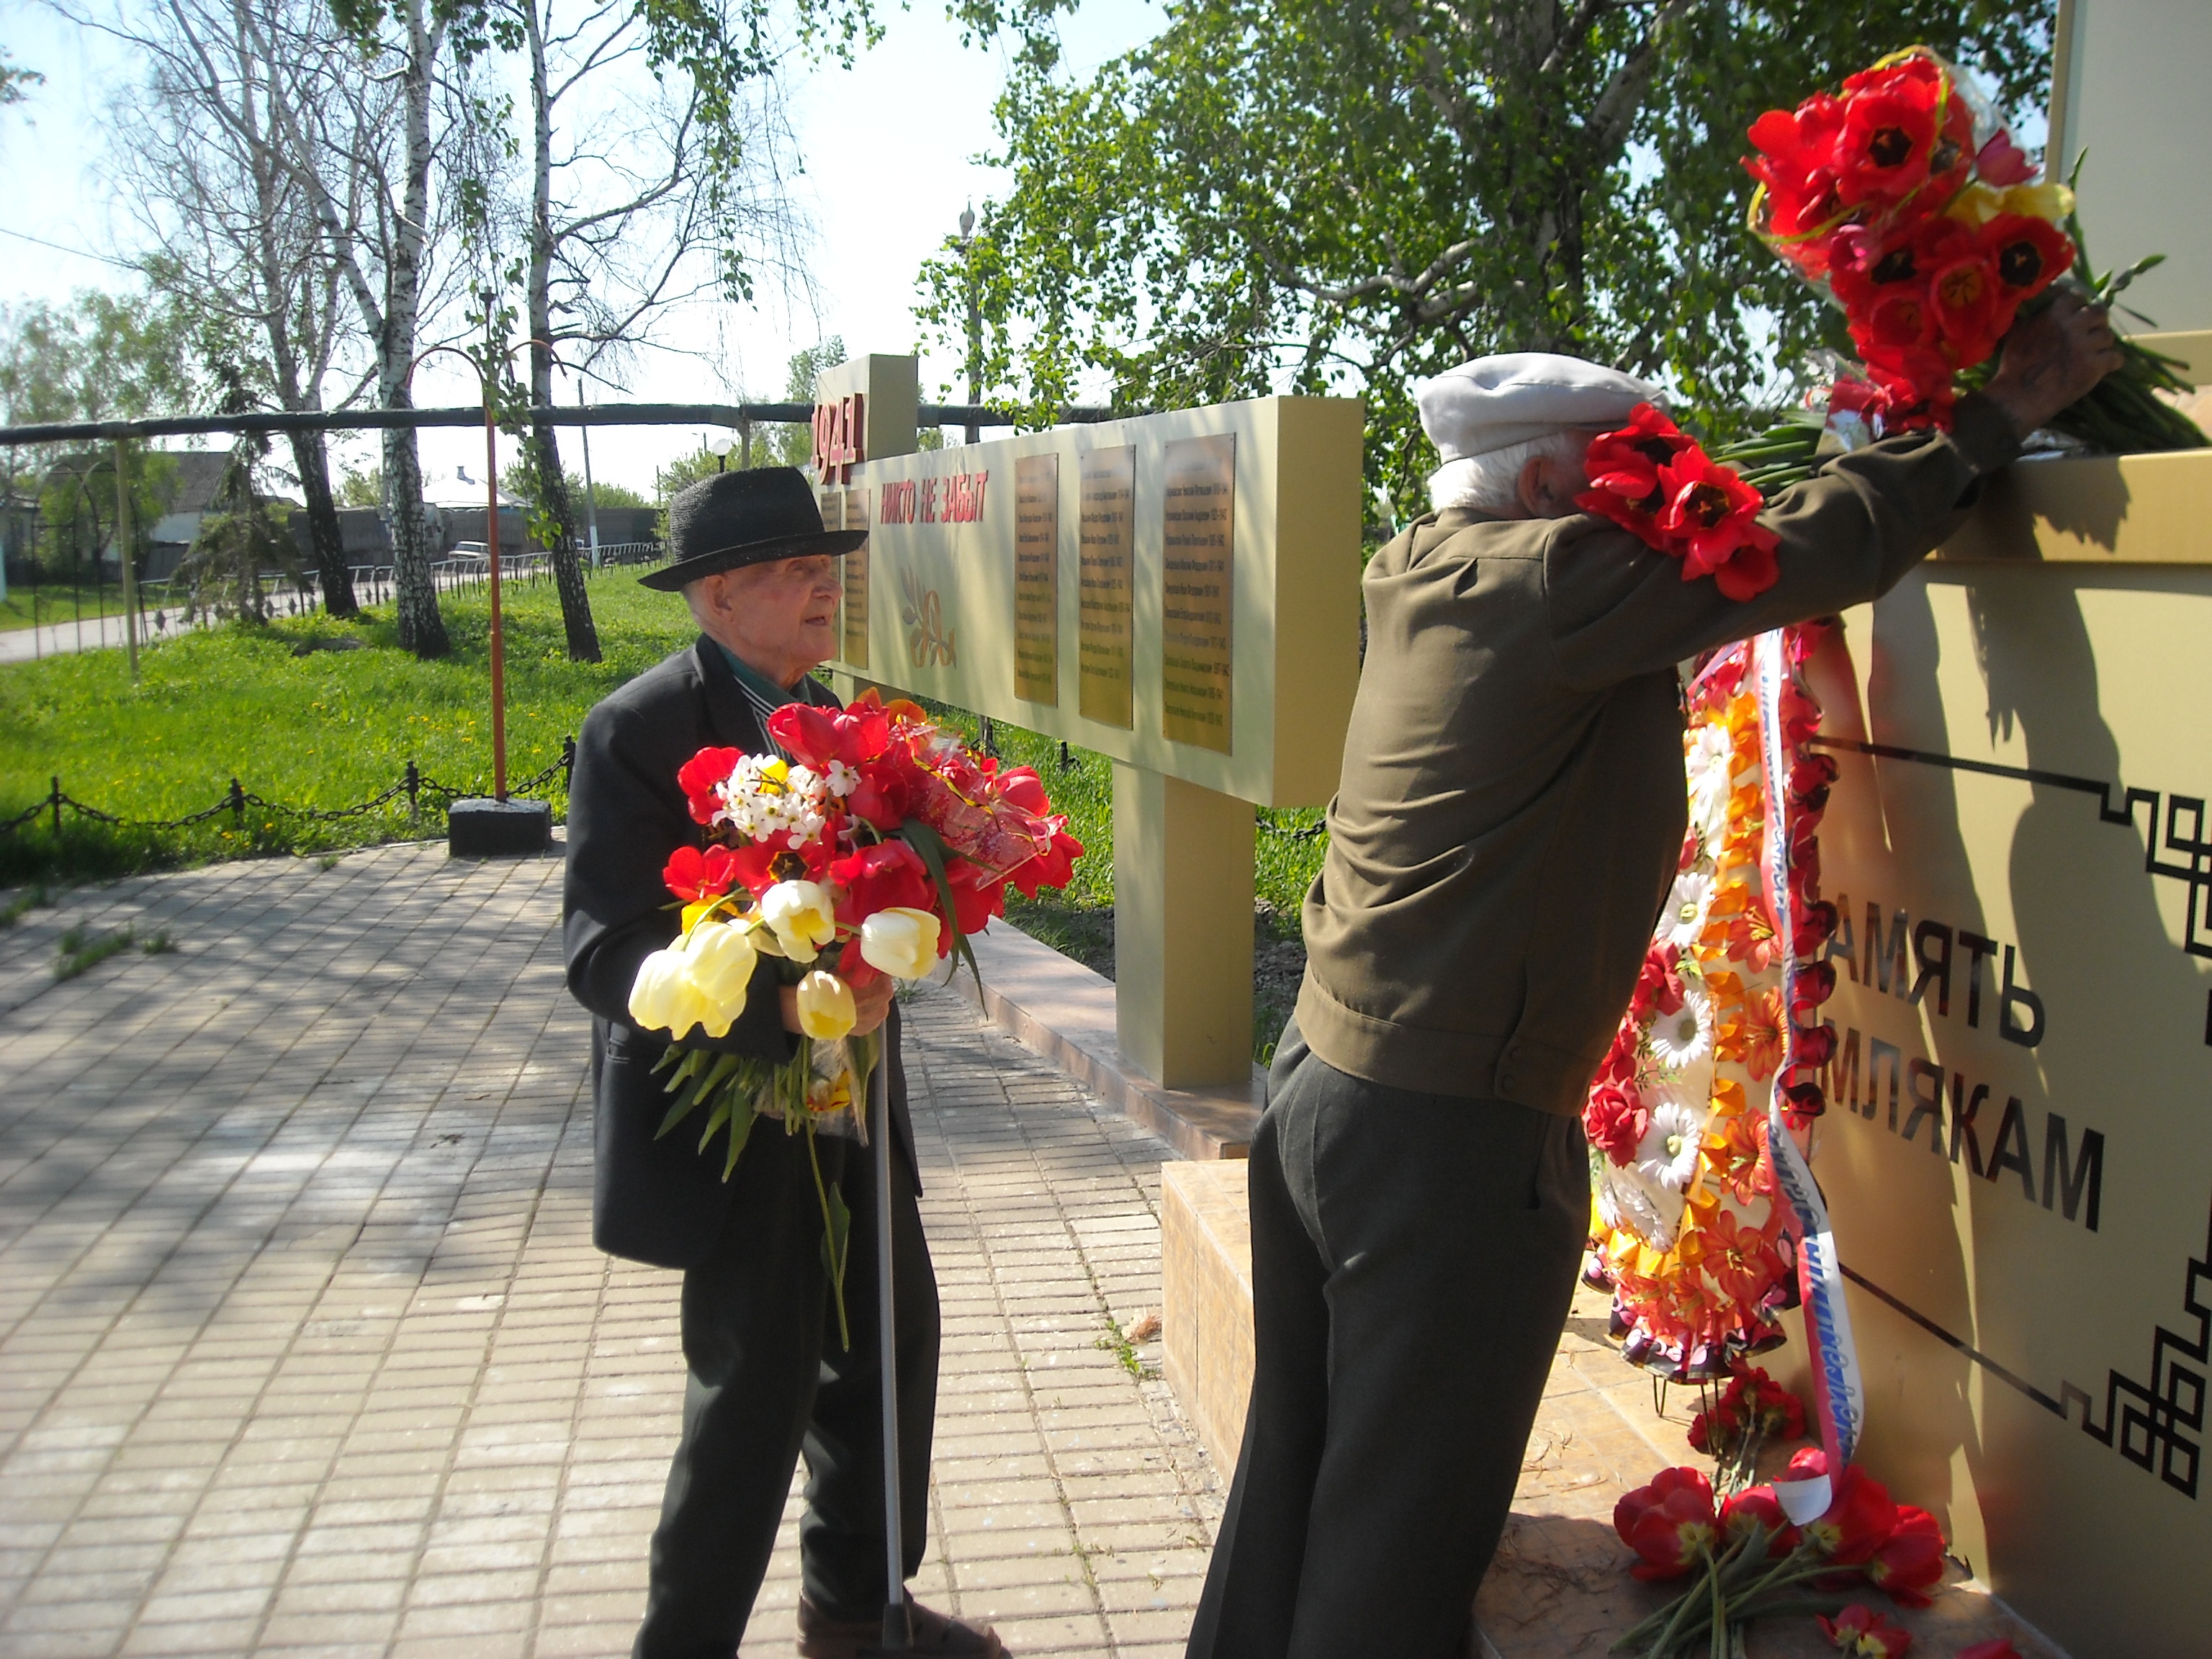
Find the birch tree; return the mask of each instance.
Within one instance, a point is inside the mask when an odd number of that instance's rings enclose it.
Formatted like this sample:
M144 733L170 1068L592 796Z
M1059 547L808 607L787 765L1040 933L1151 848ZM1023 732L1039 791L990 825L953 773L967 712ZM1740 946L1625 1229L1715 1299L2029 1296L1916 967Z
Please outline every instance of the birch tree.
M284 410L319 411L344 348L354 341L339 273L318 222L315 203L300 181L304 165L314 167L347 245L358 245L369 185L368 162L384 145L391 125L388 101L372 97L359 106L366 127L341 132L311 159L289 151L285 104L303 101L307 80L300 67L344 50L345 44L312 0L171 0L155 8L79 21L125 40L146 66L144 82L113 100L113 175L149 241L162 252L147 263L158 284L234 336L249 333L261 347L246 378ZM326 439L320 431L288 434L325 607L334 617L358 614L331 483ZM337 400L343 408L364 389L357 374ZM365 353L345 353L356 370Z
M781 114L776 57L752 43L763 12L737 13L677 0L503 0L486 14L486 33L513 50L522 70L527 185L516 204L532 403L541 409L554 404L556 364L604 381L648 349L655 319L671 308L711 295L737 303L750 298L756 276L798 281L799 218L785 190L787 131ZM554 426L537 421L527 433L526 459L543 533L551 550L571 658L596 661L599 651L578 558L576 522Z
M1892 49L1919 41L1984 68L2012 107L2039 101L2049 77L2050 0L1173 0L1159 36L1079 81L1061 73L1048 30L1056 0L958 0L975 28L1015 27L1028 36L997 112L1008 191L985 206L971 254L952 246L925 271L932 325L948 343L961 339L972 283L987 323L986 380L1041 410L1094 394L1097 381L1139 406L1209 402L1279 389L1356 391L1368 398L1370 471L1410 499L1431 460L1412 416L1411 380L1491 350L1559 349L1671 379L1694 406L1717 416L1826 338L1821 304L1743 232L1745 128L1766 106L1788 106Z

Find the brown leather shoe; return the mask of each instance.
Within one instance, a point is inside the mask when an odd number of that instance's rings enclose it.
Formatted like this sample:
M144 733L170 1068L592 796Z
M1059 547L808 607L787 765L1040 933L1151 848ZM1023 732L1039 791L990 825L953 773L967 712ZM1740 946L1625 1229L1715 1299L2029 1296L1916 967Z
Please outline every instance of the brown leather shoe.
M909 1595L908 1600L913 1637L910 1652L921 1656L957 1656L963 1659L1012 1659L994 1630L987 1625L980 1628L924 1607ZM839 1621L829 1619L802 1595L799 1603L798 1659L863 1659L883 1652L881 1620Z

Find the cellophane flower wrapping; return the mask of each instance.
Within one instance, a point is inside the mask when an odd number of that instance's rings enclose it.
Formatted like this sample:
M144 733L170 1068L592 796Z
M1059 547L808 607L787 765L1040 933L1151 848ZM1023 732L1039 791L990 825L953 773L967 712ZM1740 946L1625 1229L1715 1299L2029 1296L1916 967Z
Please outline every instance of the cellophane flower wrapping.
M1817 951L1833 928L1834 909L1820 902L1816 828L1835 763L1806 744L1818 730L1819 709L1794 676L1780 705L1793 774L1780 790L1799 937L1778 938L1761 865L1768 825L1759 704L1749 682L1749 641L1713 658L1689 687L1684 763L1688 825L1679 865L1629 1009L1593 1085L1583 1115L1593 1168L1592 1239L1585 1279L1613 1293L1613 1324L1630 1361L1673 1380L1701 1381L1726 1376L1734 1363L1784 1340L1776 1316L1798 1297L1793 1246L1776 1194L1768 1124L1774 1091L1805 1117L1820 1108L1819 1090L1806 1080L1833 1039L1784 1005L1784 966ZM1784 631L1792 665L1808 655L1822 630L1812 625ZM1799 1019L1794 1066L1783 1068L1791 1018Z
M1855 347L1883 398L1876 418L1891 431L1948 423L1960 375L1988 360L2020 309L2072 265L2075 247L2062 228L2074 209L2069 189L2042 179L1971 77L1924 47L1911 47L1846 79L1838 94L1816 93L1792 111L1769 110L1748 131L1755 153L1744 164L1759 183L1750 206L1751 228L1802 278L1844 312Z

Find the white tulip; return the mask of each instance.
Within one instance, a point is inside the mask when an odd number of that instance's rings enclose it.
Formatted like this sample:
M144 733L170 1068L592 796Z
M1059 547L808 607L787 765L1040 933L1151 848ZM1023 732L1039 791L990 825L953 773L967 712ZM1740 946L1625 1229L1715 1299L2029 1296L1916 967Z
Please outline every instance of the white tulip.
M708 1036L718 1038L726 1036L732 1024L743 1013L758 954L748 927L729 923L707 921L694 927L682 948L686 980L712 1015L702 1022Z
M802 964L814 960L821 948L833 941L836 933L834 903L828 890L817 883L803 880L777 882L761 897L760 917L774 932L784 956Z
M880 971L902 981L923 979L935 967L941 923L931 911L908 907L891 907L867 917L861 926L860 951L864 960Z
M850 1032L857 1019L856 1009L851 989L843 980L834 974L817 969L805 975L796 988L797 1010L801 1030L811 1039L828 1041L843 1037Z
M713 1012L691 981L681 946L653 952L641 963L629 1000L629 1010L640 1029L666 1030L679 1039L694 1025L700 1024Z

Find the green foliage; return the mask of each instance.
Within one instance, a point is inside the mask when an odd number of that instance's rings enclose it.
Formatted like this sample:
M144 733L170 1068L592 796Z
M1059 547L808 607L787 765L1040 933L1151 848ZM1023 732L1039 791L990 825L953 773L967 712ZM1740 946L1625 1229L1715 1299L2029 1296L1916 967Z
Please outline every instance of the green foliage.
M1185 406L1275 391L1358 392L1369 400L1368 473L1406 511L1434 460L1413 415L1411 382L1474 356L1509 349L1565 350L1670 380L1717 436L1733 435L1728 410L1774 396L1770 374L1840 335L1815 298L1744 232L1743 131L1762 109L1794 103L1893 47L1921 41L1990 71L2008 106L2039 104L2048 82L2051 0L1879 0L1844 8L1814 0L1670 0L1649 6L1514 0L1481 8L1447 0L1178 0L1161 35L1078 83L1064 76L1037 8L998 16L988 0L969 0L973 27L1021 27L1029 35L997 110L1010 191L982 208L970 256L953 240L924 269L923 320L942 341L964 348L969 282L977 284L984 320L983 385L1009 392L1036 421L1104 380L1121 406Z
M570 501L580 520L588 502L594 501L599 508L647 508L659 504L635 489L614 482L599 481L588 489L580 473L564 470L563 476ZM502 473L500 483L502 500L517 501L533 507L538 504L537 471L525 450L524 459L512 465Z
M846 361L848 354L841 335L832 335L812 347L799 351L789 360L785 394L787 400L812 404L815 401L817 380L821 373ZM805 468L812 459L812 433L807 426L781 426L772 429L767 442L767 459L764 462Z
M289 575L296 586L301 579L297 544L289 528L289 507L269 500L256 489L256 475L267 440L246 437L234 444L196 539L177 570L191 612L258 624L268 619L263 573L275 571Z
M345 467L334 490L336 504L340 507L379 508L383 505L383 484L381 466L374 465L366 468Z
M40 515L44 528L40 552L50 572L77 572L88 582L94 580L94 562L112 550L117 508L116 446L63 455L46 473L40 494ZM125 488L130 501L131 551L142 568L153 529L175 495L179 468L174 456L128 441L122 446Z
M43 83L45 77L42 73L14 64L3 49L0 51L0 108L21 101L26 96L25 88Z
M428 778L464 789L484 789L490 778L486 607L481 594L442 599L456 648L447 659L422 662L398 647L388 613L362 627L320 617L275 622L266 628L204 629L142 650L140 682L131 683L123 652L99 651L0 666L0 820L43 800L53 774L70 797L131 821L173 819L221 801L233 775L251 793L289 807L349 807L391 787L413 757ZM640 587L633 570L608 570L589 578L606 659L597 665L568 661L557 598L550 584L517 584L507 588L505 617L510 781L520 781L547 767L599 697L696 636L680 601ZM46 875L93 876L240 854L324 850L442 832L442 819L427 809L421 826L410 825L404 796L365 816L323 823L252 808L240 825L227 811L187 831L117 830L67 816L58 842L45 815L0 836L0 884ZM367 649L294 651L313 640L362 640Z
M81 290L64 307L34 301L16 307L0 307L0 419L9 424L140 418L185 410L201 391L197 325L170 296Z

